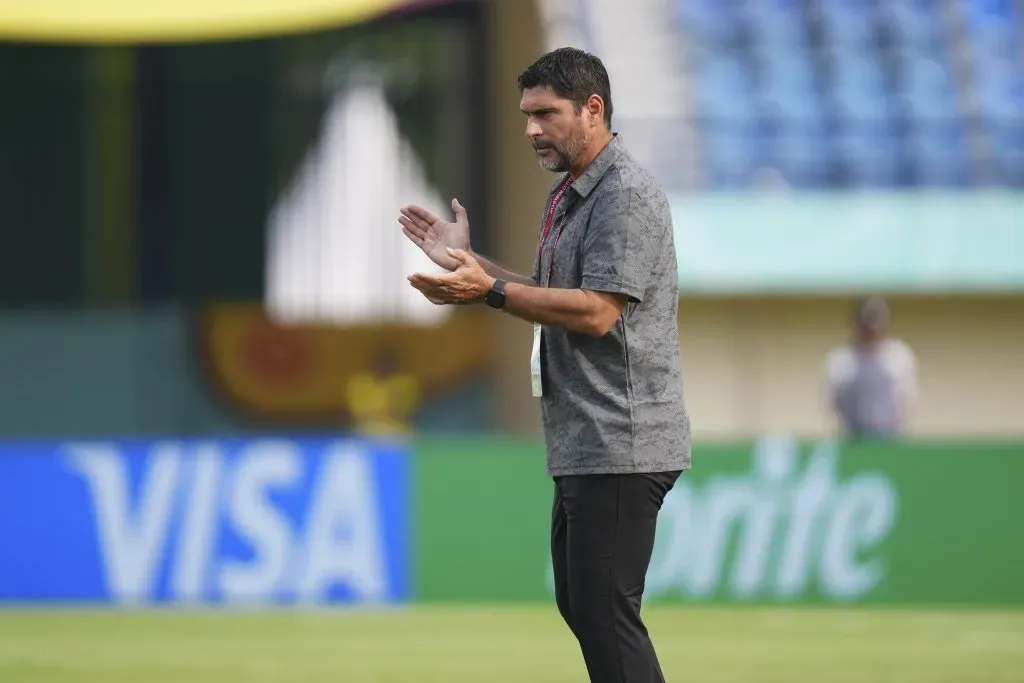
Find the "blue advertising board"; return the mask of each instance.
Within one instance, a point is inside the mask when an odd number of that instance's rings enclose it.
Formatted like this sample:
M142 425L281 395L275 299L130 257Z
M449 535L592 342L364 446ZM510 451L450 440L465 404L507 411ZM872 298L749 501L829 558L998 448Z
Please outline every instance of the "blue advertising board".
M211 603L225 604L386 603L406 600L409 589L408 526L409 472L404 446L348 439L271 439L0 443L0 602L97 602L129 605Z

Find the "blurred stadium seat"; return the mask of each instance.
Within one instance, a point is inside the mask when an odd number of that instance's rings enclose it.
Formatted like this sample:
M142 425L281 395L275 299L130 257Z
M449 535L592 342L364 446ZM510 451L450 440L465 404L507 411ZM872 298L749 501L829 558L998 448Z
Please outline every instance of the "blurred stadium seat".
M806 41L806 30L800 0L773 0L745 1L740 0L738 10L753 42L772 46L783 50L787 47L801 44Z
M943 43L943 29L940 12L941 0L886 0L879 8L883 24L885 25L893 42L904 45L929 46Z
M697 130L702 182L709 188L732 189L749 185L759 168L775 168L792 187L967 187L987 184L1024 188L1024 47L1021 10L1014 0L674 0L676 27L687 58L684 69L693 86L692 114ZM985 150L987 164L978 165L974 150Z
M870 50L877 37L879 20L876 3L872 0L818 0L809 4L813 16L820 24L822 37L831 44L847 46L863 49L866 54L870 54Z

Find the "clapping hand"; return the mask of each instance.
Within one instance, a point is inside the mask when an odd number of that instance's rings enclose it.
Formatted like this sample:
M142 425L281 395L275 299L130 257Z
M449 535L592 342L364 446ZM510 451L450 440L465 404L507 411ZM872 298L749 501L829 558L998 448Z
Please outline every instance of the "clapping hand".
M449 253L452 249L470 251L470 235L468 218L466 210L456 199L452 199L452 208L455 214L455 222L447 222L420 206L407 206L401 209L401 215L398 220L406 237L420 248L434 263L447 270L453 271L460 267L460 262Z
M482 302L495 281L465 249L445 249L445 256L457 265L452 272L439 275L416 273L408 277L409 282L431 302L438 305L450 304L462 305Z

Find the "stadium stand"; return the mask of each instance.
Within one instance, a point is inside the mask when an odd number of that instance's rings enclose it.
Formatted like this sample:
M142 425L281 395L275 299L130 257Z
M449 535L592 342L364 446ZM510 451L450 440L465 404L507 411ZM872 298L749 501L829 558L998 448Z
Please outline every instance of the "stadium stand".
M699 185L716 189L741 189L754 183L761 169L775 169L792 188L966 188L984 185L1024 187L1024 14L1016 0L671 0L683 69L690 84L690 114L696 128Z

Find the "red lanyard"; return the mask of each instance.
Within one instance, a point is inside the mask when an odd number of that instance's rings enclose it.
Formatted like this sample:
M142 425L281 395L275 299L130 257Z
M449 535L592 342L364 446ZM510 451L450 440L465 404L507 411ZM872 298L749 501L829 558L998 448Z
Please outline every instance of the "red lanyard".
M555 213L560 202L573 180L571 175L567 175L565 181L560 185L552 199L547 215L538 250L538 255L537 260L539 269L542 261L543 249L549 235L552 226ZM545 283L545 287L549 285L552 272L555 252L559 239L564 228L564 220L560 224L559 229L556 233L554 243L552 247L547 277Z

